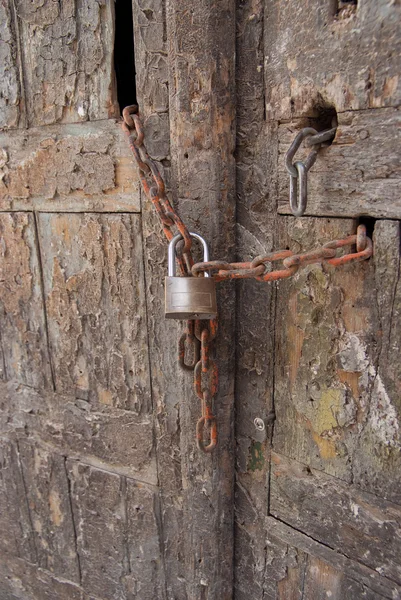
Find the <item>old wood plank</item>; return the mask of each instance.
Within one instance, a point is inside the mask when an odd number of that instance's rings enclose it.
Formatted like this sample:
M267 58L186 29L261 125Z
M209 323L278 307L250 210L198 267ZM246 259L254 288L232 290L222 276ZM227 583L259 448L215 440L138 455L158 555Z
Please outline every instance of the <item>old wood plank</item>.
M0 210L37 210L57 212L107 211L114 212L138 212L140 208L138 173L132 162L129 148L122 130L114 120L91 123L74 124L0 133L0 146L3 150L3 157L0 162Z
M0 546L2 551L27 560L33 563L36 562L37 557L29 511L25 491L25 485L18 453L18 448L14 441L1 439L0 444L0 525L1 529Z
M381 575L377 571L344 556L283 522L270 516L265 519L267 535L267 547L272 548L276 554L281 545L284 557L288 551L288 546L302 550L303 552L323 561L345 576L342 586L352 589L352 581L361 584L363 592L369 598L380 598L397 599L401 598L401 587L394 582ZM272 563L269 572L269 577L274 577L276 571L282 567L279 559L276 563Z
M269 597L265 573L267 557L263 520L267 511L269 459L271 428L267 419L273 408L273 384L271 376L274 357L274 286L264 285L254 281L243 281L236 285L237 299L235 404L236 460L235 525L235 564L234 575L235 597L241 599ZM236 39L236 114L237 132L236 155L236 218L237 222L236 239L237 261L250 260L259 255L268 253L274 248L274 223L272 215L275 208L272 201L275 183L275 166L277 162L277 147L269 143L270 137L275 135L275 125L265 122L264 111L263 69L264 55L263 37L264 1L246 3L239 1L236 5L237 34ZM256 430L254 422L255 417L265 421L265 431ZM270 588L276 593L276 581Z
M317 161L308 174L308 196L307 215L340 216L350 216L369 215L374 217L401 218L401 163L399 155L401 118L399 109L387 108L381 109L342 112L338 116L338 129L332 145L319 151ZM289 214L289 175L285 168L285 154L298 131L309 123L313 128L315 121L311 118L307 123L303 120L294 120L290 123L281 124L278 129L278 184L279 190L278 211ZM308 149L303 147L296 155L297 160L306 159Z
M123 215L77 214L69 215L42 213L38 219L43 261L43 273L50 342L56 387L59 392L144 414L151 412L143 270L140 218L136 215Z
M125 596L124 578L129 574L128 551L126 543L126 527L125 480L117 475L101 471L68 459L67 468L71 484L71 495L74 519L78 533L77 542L78 553L80 558L82 585L84 589L101 597L105 597L111 600L119 600Z
M272 515L348 557L358 561L397 583L401 583L401 568L399 552L399 539L401 531L401 507L360 490L356 486L345 484L334 478L278 454L274 453L272 457L271 494L270 510Z
M0 304L1 338L5 378L17 381L36 388L52 388L52 380L48 353L39 259L33 214L16 213L14 214L0 214L0 291Z
M160 553L159 530L160 515L155 490L117 475L109 473L69 460L67 466L71 482L71 489L74 517L79 534L77 539L80 558L83 588L87 591L110 600L119 600L127 598L164 598L163 566ZM98 502L100 496L102 501Z
M266 0L265 45L266 60L265 68L266 111L269 119L279 120L302 116L315 116L322 105L334 105L338 112L399 105L401 90L399 78L400 37L399 32L400 6L383 0L359 3L355 11L344 10L337 14L337 2L322 3L318 0L311 0L302 4L294 0L282 4L279 0Z
M380 221L374 235L376 254L370 261L336 269L312 264L289 280L278 285L275 397L277 420L275 427L274 447L278 452L347 481L354 481L366 490L400 503L400 453L398 367L400 360L396 325L393 337L389 343L388 315L394 305L393 320L397 322L399 287L399 228L396 222ZM351 221L344 219L289 219L282 226L281 248L288 245L295 251L310 249L328 240L343 237L354 230Z
M65 468L65 457L47 451L37 445L33 445L23 440L19 440L18 445L32 524L35 538L35 543L39 565L49 571L73 582L80 583L79 565L76 550L76 538L71 509L68 480Z
M182 383L182 377L177 365L175 352L178 324L164 320L163 285L167 270L166 259L166 241L158 218L150 201L142 194L141 198L143 223L146 300L147 304L149 352L151 369L152 396L154 407L158 472L161 493L163 542L167 595L178 600L187 600L183 537L182 505L183 501L180 448L179 399ZM137 91L140 111L144 121L146 144L152 157L157 158L159 168L170 189L170 128L168 114L169 101L168 92L168 66L165 3L158 0L134 0L133 5Z
M161 523L160 503L159 492L138 482L127 479L126 492L127 534L127 540L129 559L129 581L133 598L151 598L163 600L166 598L164 569L160 531Z
M2 600L97 600L90 595L86 595L78 585L53 575L49 572L45 570L6 553L0 552L0 582L1 596Z
M178 0L167 3L167 31L169 63L170 126L172 170L172 191L177 209L192 231L203 233L209 243L212 257L233 258L234 246L235 196L234 130L235 118L235 1L227 0L212 4L206 0L189 0L185 5ZM232 599L232 572L233 450L233 332L234 302L232 286L221 286L218 291L219 312L219 331L215 345L220 374L219 379L219 391L214 402L219 431L219 443L213 455L206 456L197 450L195 442L195 425L200 416L199 402L194 399L193 382L190 374L186 374L180 397L179 412L183 513L183 541L186 593L189 598Z
M361 584L347 577L340 571L336 570L330 565L315 557L311 557L308 562L303 593L303 600L326 600L328 597L334 600L380 600L383 596Z
M18 45L15 27L12 2L2 2L0 6L0 54L1 58L0 63L0 129L6 129L18 127L22 121L24 105L22 95L19 67L19 58Z
M401 505L401 434L400 430L401 408L401 296L400 263L401 234L399 221L378 221L375 225L373 238L375 247L374 266L374 281L370 288L373 302L377 307L377 319L372 328L372 337L378 330L377 341L376 371L369 365L372 386L364 399L363 392L366 381L362 368L364 351L367 357L374 356L373 349L357 344L342 355L345 369L360 369L361 375L357 385L362 391L362 398L368 407L368 415L365 426L360 434L358 446L355 451L353 469L354 482L360 485L366 490L393 501ZM351 352L355 352L361 360L353 360L354 366L350 364Z
M26 438L35 445L45 446L48 452L79 459L84 463L105 470L136 478L141 481L156 484L157 478L153 433L153 422L152 415L136 415L131 411L125 411L100 403L92 405L85 401L62 395L58 393L42 392L12 382L0 385L0 435L7 437L17 435L20 440Z
M28 119L30 126L34 126L59 122L67 123L108 118L119 115L114 82L113 59L114 31L114 4L108 0L97 2L93 0L78 4L66 0L60 3L55 3L47 0L38 4L23 0L17 0L16 9L19 21L26 89Z

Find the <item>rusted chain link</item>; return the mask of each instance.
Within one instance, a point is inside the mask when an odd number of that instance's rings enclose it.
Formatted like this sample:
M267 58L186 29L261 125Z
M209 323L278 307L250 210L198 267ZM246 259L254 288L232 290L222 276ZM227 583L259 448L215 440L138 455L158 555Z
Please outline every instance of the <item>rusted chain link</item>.
M128 137L129 144L138 166L143 189L152 202L161 220L165 236L170 241L176 233L175 229L183 236L184 244L178 256L178 260L183 276L199 276L207 270L216 281L251 278L264 282L275 281L293 276L300 268L313 263L324 263L335 267L348 263L365 260L372 255L372 241L366 234L365 225L359 225L355 234L326 243L321 247L303 254L295 254L288 250L280 250L264 256L259 256L249 262L229 263L222 261L211 261L194 264L191 251L192 241L189 231L170 203L166 195L164 182L156 163L149 157L144 144L144 129L138 114L138 106L127 106L123 111L123 128ZM213 412L213 399L217 393L218 379L218 370L216 362L212 357L211 343L215 339L217 330L217 320L189 320L178 344L179 364L183 369L194 371L194 386L196 394L201 401L201 416L196 425L196 436L198 447L205 453L211 453L217 445L218 435L217 422ZM311 128L305 128L296 137L287 154L286 165L290 174L294 193L298 177L301 199L297 210L301 210L306 203L306 175L316 159L318 147L335 135L336 128L320 133ZM292 165L292 159L305 137L309 139L312 150L305 162L297 161ZM337 257L337 250L344 247L356 245L356 251ZM270 270L269 266L278 261L282 261L282 267L276 270Z
M183 335L179 338L178 349L178 358L180 366L186 370L194 371L194 385L196 393L201 400L202 415L197 424L196 431L197 446L205 453L210 453L216 447L218 435L217 428L217 422L212 410L212 403L217 390L218 372L216 363L211 357L211 342L215 338L217 327L217 320L211 321L188 321ZM151 159L144 144L144 130L136 105L124 107L122 127L128 138L128 142L138 167L142 186L145 193L152 202L160 218L166 238L170 241L178 231L184 239L184 244L177 258L183 276L192 276L191 269L194 263L191 251L192 243L192 238L189 231L177 213L171 205L165 193L165 185L156 162ZM204 441L208 429L209 441Z
M195 321L195 334L197 338L201 343L201 357L195 367L194 375L195 379L195 390L198 397L201 401L201 405L202 417L197 421L196 434L198 447L205 453L209 453L213 451L217 444L217 423L216 418L213 414L213 397L217 394L218 380L218 370L216 361L211 358L210 353L210 344L216 335L217 329L217 321ZM207 429L208 443L205 439Z
M366 227L362 224L358 226L356 234L350 235L345 238L334 240L325 244L321 247L302 254L295 254L288 250L282 250L271 253L265 256L258 256L252 261L240 263L230 263L219 261L202 262L195 264L192 268L193 275L197 276L206 271L210 272L212 277L217 281L221 281L229 279L248 279L252 278L263 282L280 280L293 276L300 268L312 263L324 263L335 267L349 263L365 260L371 256L373 252L372 240L366 234ZM344 247L355 245L357 251L341 256L337 256L337 250ZM283 268L276 270L268 270L269 264L282 260Z
M296 136L286 154L285 161L285 165L290 177L290 193L289 197L291 210L294 215L298 217L303 215L307 206L307 173L315 162L320 148L322 144L334 138L336 131L336 127L318 133L314 128L308 127L302 129ZM305 139L305 145L312 148L310 153L305 161L296 161L293 163L294 156Z

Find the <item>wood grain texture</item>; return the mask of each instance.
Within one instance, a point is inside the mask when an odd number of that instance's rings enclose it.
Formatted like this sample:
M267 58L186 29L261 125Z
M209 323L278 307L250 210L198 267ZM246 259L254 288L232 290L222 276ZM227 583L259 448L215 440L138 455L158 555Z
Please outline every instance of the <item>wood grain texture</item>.
M170 125L172 172L172 191L177 209L191 230L205 235L210 247L212 256L231 260L234 256L235 214L235 164L233 155L235 138L235 1L227 0L214 4L204 0L191 0L184 4L178 0L173 0L167 4L167 31L169 62ZM219 444L213 455L205 455L197 450L195 442L195 425L200 416L200 406L194 395L192 376L186 373L178 405L179 413L183 513L183 543L186 590L185 598L232 599L232 554L233 534L232 530L233 490L233 329L235 308L232 288L222 285L218 291L219 313L219 330L215 346L219 369L219 391L214 401L214 409L219 429Z
M277 120L303 116L316 116L316 109L323 104L333 105L338 112L399 105L401 89L399 78L400 37L399 32L400 5L384 0L361 2L355 11L345 10L336 15L337 3L312 0L302 4L294 0L282 4L279 0L266 0L265 47L265 81L267 118Z
M91 123L75 124L0 133L0 146L4 152L0 156L0 210L32 210L72 212L92 211L131 212L138 212L140 208L138 173L132 162L129 148L124 134L114 120Z
M235 566L234 575L235 597L241 599L262 599L267 592L266 575L267 561L264 517L267 511L270 437L272 430L266 419L273 409L273 382L271 376L274 358L274 311L275 287L249 280L236 283L237 298L235 406L236 458L235 528ZM264 120L263 64L264 60L263 34L264 16L264 1L245 2L239 1L236 6L237 35L236 40L236 102L237 106L236 177L237 213L236 253L238 261L250 260L259 255L270 253L274 246L274 225L272 196L275 181L276 147L268 143L277 128ZM264 419L266 431L258 431L253 423L255 418Z
M153 420L151 415L136 415L131 411L126 411L105 405L100 402L94 405L89 402L55 393L43 393L28 387L12 382L0 384L0 435L6 437L17 435L20 440L27 440L34 446L45 447L49 452L80 459L83 462L104 470L121 474L155 485L157 481L156 461L153 437Z
M89 594L85 594L79 586L71 582L56 577L47 571L11 555L4 553L0 553L0 582L1 596L2 600L56 600L96 600L100 600Z
M400 191L401 187L401 161L399 156L401 119L399 109L387 108L373 110L349 111L338 114L338 129L332 145L319 151L317 161L308 173L308 201L306 215L327 216L351 216L369 215L374 217L393 218L399 219L401 215ZM302 119L279 125L278 131L278 186L279 190L278 209L280 213L290 213L289 204L289 175L285 168L285 154L298 131L309 124L313 128L317 123L312 119ZM309 149L303 147L297 153L295 159L302 160L306 158Z
M1 439L0 444L0 524L1 528L0 547L3 552L22 558L32 563L36 562L37 557L25 488L25 484L18 451L18 447L13 439L7 440Z
M74 461L68 461L68 470L71 481L72 506L78 534L77 543L82 575L82 588L108 600L128 600L136 598L164 598L164 586L160 553L158 526L160 516L158 512L157 493L141 484L128 481L123 477L95 469ZM100 495L103 502L98 502Z
M80 576L78 559L76 551L76 542L69 495L69 485L65 467L65 457L47 451L24 441L20 440L18 444L20 459L22 467L32 525L34 533L35 544L39 565L54 574L80 584Z
M91 214L55 215L42 213L39 217L39 228L43 262L43 273L50 343L57 391L83 398L145 414L151 411L141 236L139 217L134 215L105 215Z
M374 237L376 252L374 258L367 262L334 269L317 265L308 266L290 280L281 282L278 289L275 395L277 419L275 427L274 447L278 452L349 482L353 481L369 491L399 503L399 466L400 462L398 366L400 362L398 343L394 343L399 325L394 325L394 337L389 338L388 319L391 314L397 324L399 287L399 224L391 221L381 221L376 226ZM353 230L352 222L342 219L288 219L280 245L288 245L297 251L315 247L325 240L342 237Z
M12 5L11 2L5 1L0 4L0 129L10 129L18 127L21 123L24 105L21 90L19 63L18 43Z
M361 491L355 486L346 485L337 479L306 467L281 455L274 453L272 459L271 503L270 508L272 515L350 558L360 562L399 584L401 583L401 568L399 552L399 540L401 524L401 507Z
M48 352L39 258L33 214L23 213L14 214L0 214L0 310L3 378L17 381L36 388L52 389L52 379Z
M347 598L378 598L399 599L401 595L401 587L374 570L352 559L348 558L279 520L270 516L265 519L266 533L266 540L269 559L267 573L268 592L275 599L275 583L272 588L270 583L283 578L283 570L281 566L283 559L285 568L287 557L292 559L292 567L297 567L298 562L297 555L300 556L299 566L303 565L303 574L300 568L298 572L289 576L290 583L300 581L302 577L304 590L306 586L305 572L308 562L317 564L317 568L311 579L320 579L320 570L323 581L322 591L332 591L324 588L325 571L329 565L344 577L336 576L341 580L341 590L337 600L341 600L346 590L354 590L354 596L348 594ZM311 587L316 590L316 585L312 580ZM310 557L305 561L306 554ZM338 588L338 583L334 589Z
M46 125L58 122L69 123L108 118L119 115L115 92L113 63L114 21L114 4L109 0L78 2L67 0L57 3L48 0L33 3L28 0L17 0L16 7L19 22L24 70L28 120L30 126Z
M167 596L176 600L187 600L184 538L182 478L180 448L180 414L179 407L182 394L183 374L178 367L176 355L177 337L180 333L181 325L164 319L163 285L167 270L167 256L166 241L158 218L150 201L141 193L144 245L145 288L148 318L148 331L152 392L156 433L156 446L162 508L162 527ZM168 80L169 76L169 60L167 52L166 19L166 3L158 0L135 0L133 4L135 45L135 55L137 70L137 90L140 112L144 120L146 144L152 157L159 159L158 166L170 190L171 170Z

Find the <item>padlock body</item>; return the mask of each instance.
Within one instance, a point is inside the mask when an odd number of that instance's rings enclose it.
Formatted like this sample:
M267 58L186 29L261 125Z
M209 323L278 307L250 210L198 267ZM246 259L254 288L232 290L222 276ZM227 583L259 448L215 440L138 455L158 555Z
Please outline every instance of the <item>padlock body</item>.
M204 277L175 277L169 276L165 278L165 318L188 320L199 319L214 319L217 315L216 288L214 278Z

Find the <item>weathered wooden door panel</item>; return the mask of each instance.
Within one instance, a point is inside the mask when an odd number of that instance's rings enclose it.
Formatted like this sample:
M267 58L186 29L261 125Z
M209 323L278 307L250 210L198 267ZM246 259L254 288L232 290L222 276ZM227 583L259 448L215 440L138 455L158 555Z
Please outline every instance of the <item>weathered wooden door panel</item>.
M312 215L354 216L365 215L381 218L401 218L401 192L399 151L400 143L401 117L399 109L390 107L371 110L346 111L337 113L338 128L333 142L328 148L320 150L317 161L308 174L308 199L307 214ZM289 213L289 176L284 166L284 156L298 130L306 126L319 127L319 121L314 119L296 119L292 117L289 122L283 123L278 127L278 180L279 192L278 199L279 213ZM296 155L296 159L305 159L308 149L303 149Z
M37 243L34 217L32 213L1 213L0 218L0 234L2 242L0 252L0 289L1 335L2 375L5 380L12 379L29 386L42 389L52 389L52 377L49 358L47 335L43 305L39 252Z
M55 377L55 387L58 392L144 414L151 413L144 283L140 219L139 215L57 214L43 214L39 214L39 236L42 256L43 276L52 360Z
M0 183L0 210L38 210L56 212L82 212L87 211L104 212L140 212L138 177L134 170L125 137L114 119L77 124L59 125L31 128L27 130L16 130L0 133L0 144L2 151L0 158L0 171L2 175Z
M400 89L395 57L399 54L399 5L395 2L274 1L133 0L138 95L149 154L158 161L179 212L193 230L206 234L214 257L232 261L235 244L239 261L285 246L298 253L355 231L358 217L365 215L376 246L371 261L338 268L311 264L290 280L271 285L248 281L237 284L236 377L236 495L233 501L234 285L219 285L220 329L216 348L221 376L216 408L220 443L213 458L197 453L193 429L200 412L191 374L178 369L175 352L181 325L164 321L162 300L166 243L150 201L144 197L120 127L113 62L114 2L37 3L21 0L1 4L0 183L0 317L1 321L0 446L0 600L278 600L401 599L399 538L400 492L399 382L400 378L400 171L396 135ZM309 174L308 216L297 220L288 215L288 175L283 166L284 154L296 132L307 124L323 129L335 115L339 126L333 144L323 149ZM232 547L235 551L234 593L232 589ZM234 547L232 537L232 506L236 513ZM264 431L255 427L254 418L265 421ZM234 160L235 108L237 140Z
M399 537L400 495L400 420L399 387L400 343L399 270L400 266L399 149L399 5L386 2L261 2L237 3L237 177L238 261L282 247L301 252L356 231L357 221L345 217L365 216L376 251L370 261L339 268L311 265L266 290L252 282L241 282L238 292L237 375L237 471L235 545L235 599L378 598L401 598ZM308 207L304 218L280 216L289 212L289 177L284 165L284 154L301 127L329 128L334 116L339 126L333 143L319 151L318 159L308 174ZM265 431L255 429L254 418L265 419ZM296 158L304 158L308 150L301 148Z
M319 159L310 172L310 186L307 214L314 215L352 216L367 214L377 217L400 218L400 164L397 158L399 143L399 110L401 89L399 75L400 37L399 33L400 5L382 0L353 3L311 1L301 4L295 0L284 3L267 0L265 4L265 52L266 118L283 123L279 129L279 144L286 148L295 131L308 124L321 130L330 125L330 116L336 113L339 127L333 145L319 153ZM280 155L278 169L280 174L279 211L288 213L288 178Z

